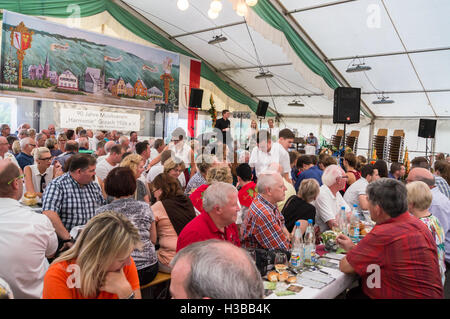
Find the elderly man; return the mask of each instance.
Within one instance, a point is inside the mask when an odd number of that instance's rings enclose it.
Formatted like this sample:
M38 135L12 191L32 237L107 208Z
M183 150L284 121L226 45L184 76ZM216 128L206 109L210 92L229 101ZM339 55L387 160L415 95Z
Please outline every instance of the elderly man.
M379 179L378 170L374 168L373 164L367 164L362 168L361 173L361 178L359 179L350 186L345 193L343 199L344 197L345 202L351 206L355 205L359 206L360 210L368 210L369 208L366 193L366 189L369 183L371 183Z
M316 223L319 227L321 232L331 229L338 226L336 219L336 216L341 209L341 207L345 207L345 211L349 212L350 208L343 198L339 191L345 188L347 176L342 168L336 165L329 165L323 173L322 178L323 185L320 188L320 193L314 204L316 211Z
M89 149L89 141L86 135L82 137L78 138L79 150L80 154L83 150L84 153L91 153L91 151Z
M95 154L91 154L98 159L99 158L106 155L105 147L106 141L102 140L97 145Z
M450 298L450 278L449 280L450 272L450 200L443 194L441 192L435 184L435 178L431 172L427 169L419 167L410 170L407 179L407 183L415 181L421 181L428 185L431 190L432 196L432 202L429 209L430 213L438 219L443 229L445 236L445 261L447 270L446 272L445 295L446 298Z
M27 130L31 128L30 124L26 123L21 123L23 124L19 125L18 130L17 128L16 135L18 135L20 131L21 130Z
M243 246L249 248L279 249L286 250L290 250L289 234L284 223L284 218L277 208L277 203L284 200L286 188L283 179L279 173L274 171L268 171L260 174L257 183L258 194L252 203L242 225L243 229Z
M50 135L50 131L46 129L43 129L41 132L43 135L44 133L47 139L51 137Z
M56 251L58 244L55 230L47 217L41 214L37 214L27 207L22 205L18 201L23 195L23 176L17 166L6 160L0 160L0 167L0 277L7 281L11 287L15 298L21 299L30 298L38 299L42 297L43 285L43 279L49 265L46 257L51 257Z
M177 247L177 252L195 242L204 241L210 239L218 239L227 241L237 246L240 246L239 234L236 223L237 215L240 210L238 202L238 192L234 186L230 184L221 182L211 184L203 194L203 207L206 213L202 213L187 224L178 236Z
M97 176L103 180L107 177L108 173L114 168L118 166L122 159L122 155L124 154L124 150L121 145L116 144L112 147L110 152L108 156L105 160L101 161L96 167L95 172Z
M130 142L128 138L124 135L123 135L119 138L118 142L123 148L125 151L129 151L128 150L130 146Z
M21 169L23 170L25 166L34 164L34 159L32 155L32 150L36 147L36 143L35 140L29 137L27 137L19 141L21 142L20 143L21 151L16 157L16 159Z
M8 124L2 124L0 128L1 133L0 136L2 136L6 138L7 137L10 135L10 128Z
M50 124L49 126L48 124L48 129L50 136L51 137L55 137L56 135L56 131L55 126L54 124Z
M30 135L27 129L20 129L18 133L18 137L20 141L21 140L25 138L30 136Z
M371 219L376 222L376 226L356 245L346 236L341 234L337 239L338 244L347 251L347 255L340 261L340 270L345 273L356 273L362 277L362 294L370 298L397 299L406 299L443 298L443 291L435 241L427 226L417 218L408 213L407 192L406 187L400 182L393 179L383 178L370 184L367 189Z
M255 264L248 254L243 250L227 242L212 239L205 241L194 243L179 252L172 260L171 264L172 266L170 291L173 298L178 299L201 299L205 298L220 299L262 299L264 295L263 283L259 272Z
M5 137L1 136L0 137L0 160L8 160L15 164L15 165L19 167L19 165L14 155L9 152L8 153L9 148L9 144L7 139Z
M87 154L77 154L72 157L67 173L53 180L46 188L42 199L43 205L42 209L44 215L48 216L54 227L59 238L70 247L71 241L70 231L74 226L84 225L94 216L97 208L106 204L99 184L94 182L96 163L96 159Z
M37 147L45 147L45 143L47 139L47 135L44 133L40 133L36 135L36 141Z
M102 156L98 157L97 162L98 163L99 163L106 159L110 152L112 147L115 145L116 145L114 141L109 141L103 140L106 142L104 148L106 154Z

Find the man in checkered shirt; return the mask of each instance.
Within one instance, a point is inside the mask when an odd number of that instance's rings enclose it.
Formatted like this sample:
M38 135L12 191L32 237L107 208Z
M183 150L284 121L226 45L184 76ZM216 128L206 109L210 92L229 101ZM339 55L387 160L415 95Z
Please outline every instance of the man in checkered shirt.
M278 210L277 203L284 200L286 188L284 185L283 179L278 172L263 172L258 177L257 188L259 193L253 201L250 207L247 215L244 220L243 227L243 246L247 248L253 248L276 249L289 250L290 246L289 233L285 226L283 216Z
M44 214L50 219L60 240L67 241L71 239L70 231L74 226L85 225L95 214L97 208L106 204L99 184L94 181L96 164L96 159L88 154L77 154L72 156L68 172L52 181L46 188L42 198L43 205L42 209Z

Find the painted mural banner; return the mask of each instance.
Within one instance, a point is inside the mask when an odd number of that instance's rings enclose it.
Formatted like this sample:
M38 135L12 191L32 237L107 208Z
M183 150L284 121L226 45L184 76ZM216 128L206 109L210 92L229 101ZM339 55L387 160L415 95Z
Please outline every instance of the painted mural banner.
M78 29L5 10L3 14L1 57L0 93L6 95L32 97L44 100L46 99L112 105L127 106L152 109L158 104L163 103L178 106L180 62L179 54L99 34Z

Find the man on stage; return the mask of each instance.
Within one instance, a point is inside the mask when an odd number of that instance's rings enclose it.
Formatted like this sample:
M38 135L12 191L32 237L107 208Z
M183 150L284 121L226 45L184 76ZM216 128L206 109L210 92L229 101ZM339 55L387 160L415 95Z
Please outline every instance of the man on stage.
M222 132L223 140L223 144L226 144L231 152L233 151L233 142L231 137L230 128L231 124L229 118L231 113L227 110L223 110L222 113L222 118L217 120L215 126L215 128L220 130Z

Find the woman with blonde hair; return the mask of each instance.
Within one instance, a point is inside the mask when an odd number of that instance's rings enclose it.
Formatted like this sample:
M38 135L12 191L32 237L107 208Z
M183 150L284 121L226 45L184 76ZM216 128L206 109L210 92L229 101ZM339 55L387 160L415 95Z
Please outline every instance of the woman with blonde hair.
M164 162L164 170L163 172L176 179L180 182L180 186L184 189L186 185L185 175L181 173L183 173L185 169L185 165L184 162L177 158L170 158Z
M149 192L146 184L139 179L141 175L145 169L145 161L140 155L136 154L130 154L123 159L119 165L119 167L129 167L133 172L135 176L137 183L137 188L135 193L134 198L139 201L143 201L150 204Z
M230 168L227 166L214 166L209 169L206 175L206 183L197 188L189 197L194 207L198 212L202 213L204 212L203 205L203 192L214 182L223 182L228 183L232 185L233 179Z
M44 278L43 299L141 299L139 280L135 264L131 256L132 252L141 245L139 233L135 226L122 214L110 210L93 217L85 226L74 245L51 264Z
M308 223L307 220L312 219L314 224L316 212L315 206L311 204L318 196L320 192L320 187L318 182L314 179L304 179L301 183L299 187L297 195L291 196L286 203L281 213L285 219L285 225L289 232L292 232L296 221L300 220L302 232L305 231Z
M45 147L40 147L33 150L33 153L35 164L24 167L24 173L25 191L27 192L36 194L41 199L47 185L56 177L56 170L51 163L52 157L49 149Z
M432 202L432 194L428 185L421 181L415 181L407 184L406 187L407 191L408 211L423 222L429 229L436 243L439 266L443 285L444 285L446 268L445 261L445 233L438 219L429 212L429 208Z

